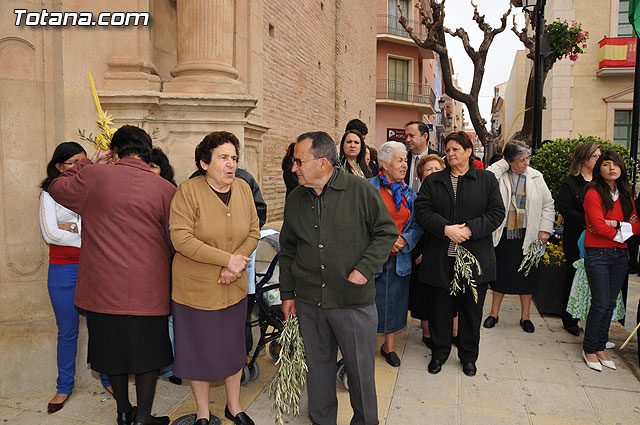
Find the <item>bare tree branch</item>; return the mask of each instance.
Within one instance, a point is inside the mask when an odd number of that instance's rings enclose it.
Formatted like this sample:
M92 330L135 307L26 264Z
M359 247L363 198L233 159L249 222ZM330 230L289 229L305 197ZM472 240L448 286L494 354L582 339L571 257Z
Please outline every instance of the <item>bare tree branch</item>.
M512 31L519 39L528 50L527 57L532 60L534 60L535 45L535 41L533 36L529 36L528 32L528 28L525 26L522 31L519 31L516 24L516 18L514 15L513 20L513 24Z
M420 32L411 27L405 17L405 13L398 0L397 5L401 15L399 21L412 40L421 48L434 51L440 56L445 94L466 105L470 115L470 119L479 138L484 145L492 138L485 126L486 122L479 113L478 98L483 78L487 54L494 37L505 30L507 23L507 19L512 9L511 3L507 12L502 16L500 27L493 29L485 20L485 16L481 15L476 4L471 3L474 9L473 19L484 34L483 40L478 50L471 45L469 36L464 28L459 28L454 31L444 26L445 10L445 0L421 0L415 5L420 14L420 25L425 25L426 33L424 40L418 36ZM454 86L452 73L445 35L447 34L460 39L467 54L474 64L474 73L470 93L465 93Z

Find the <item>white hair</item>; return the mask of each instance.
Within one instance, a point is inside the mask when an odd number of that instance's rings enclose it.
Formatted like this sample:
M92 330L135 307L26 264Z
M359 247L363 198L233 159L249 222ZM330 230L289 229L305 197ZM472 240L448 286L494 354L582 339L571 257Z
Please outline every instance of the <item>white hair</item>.
M394 141L388 141L381 145L378 151L378 159L380 162L384 161L388 163L391 159L394 152L400 150L406 154L407 152L406 146L402 143Z

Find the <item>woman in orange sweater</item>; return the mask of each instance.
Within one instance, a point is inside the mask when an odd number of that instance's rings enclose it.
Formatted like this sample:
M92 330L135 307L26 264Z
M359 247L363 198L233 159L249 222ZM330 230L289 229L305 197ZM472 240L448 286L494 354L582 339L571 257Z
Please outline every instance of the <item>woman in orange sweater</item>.
M624 241L633 234L640 234L640 226L634 204L623 159L617 152L610 150L602 153L593 170L593 179L587 186L584 203L586 227L585 246L585 265L592 297L591 307L587 319L583 344L583 357L588 367L601 372L603 366L616 369L614 362L608 358L604 350L608 337L608 331L617 296L622 287L627 274L628 264L627 246Z

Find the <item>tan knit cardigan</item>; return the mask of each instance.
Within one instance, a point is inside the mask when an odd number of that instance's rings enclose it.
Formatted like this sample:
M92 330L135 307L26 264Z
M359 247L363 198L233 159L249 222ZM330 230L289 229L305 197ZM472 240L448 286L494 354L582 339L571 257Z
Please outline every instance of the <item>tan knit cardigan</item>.
M242 180L236 178L231 187L231 196L228 206L223 203L210 187L202 175L184 182L180 185L171 204L170 223L171 240L176 251L172 269L172 299L176 302L194 308L204 310L217 310L226 308L239 302L247 295L248 285L246 269L240 279L229 285L218 283L221 268L227 264L231 254L250 255L256 248L260 237L259 222L250 187Z

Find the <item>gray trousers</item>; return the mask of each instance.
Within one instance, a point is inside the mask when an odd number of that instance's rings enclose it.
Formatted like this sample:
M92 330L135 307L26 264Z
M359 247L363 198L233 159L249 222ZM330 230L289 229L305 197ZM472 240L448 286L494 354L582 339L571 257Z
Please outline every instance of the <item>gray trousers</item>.
M349 386L350 400L354 413L350 425L379 425L375 381L375 366L377 315L375 304L359 308L325 309L296 300L296 310L304 343L308 368L307 383L309 406L309 417L314 425L335 425L337 421L336 373L337 351L339 347L344 359Z

